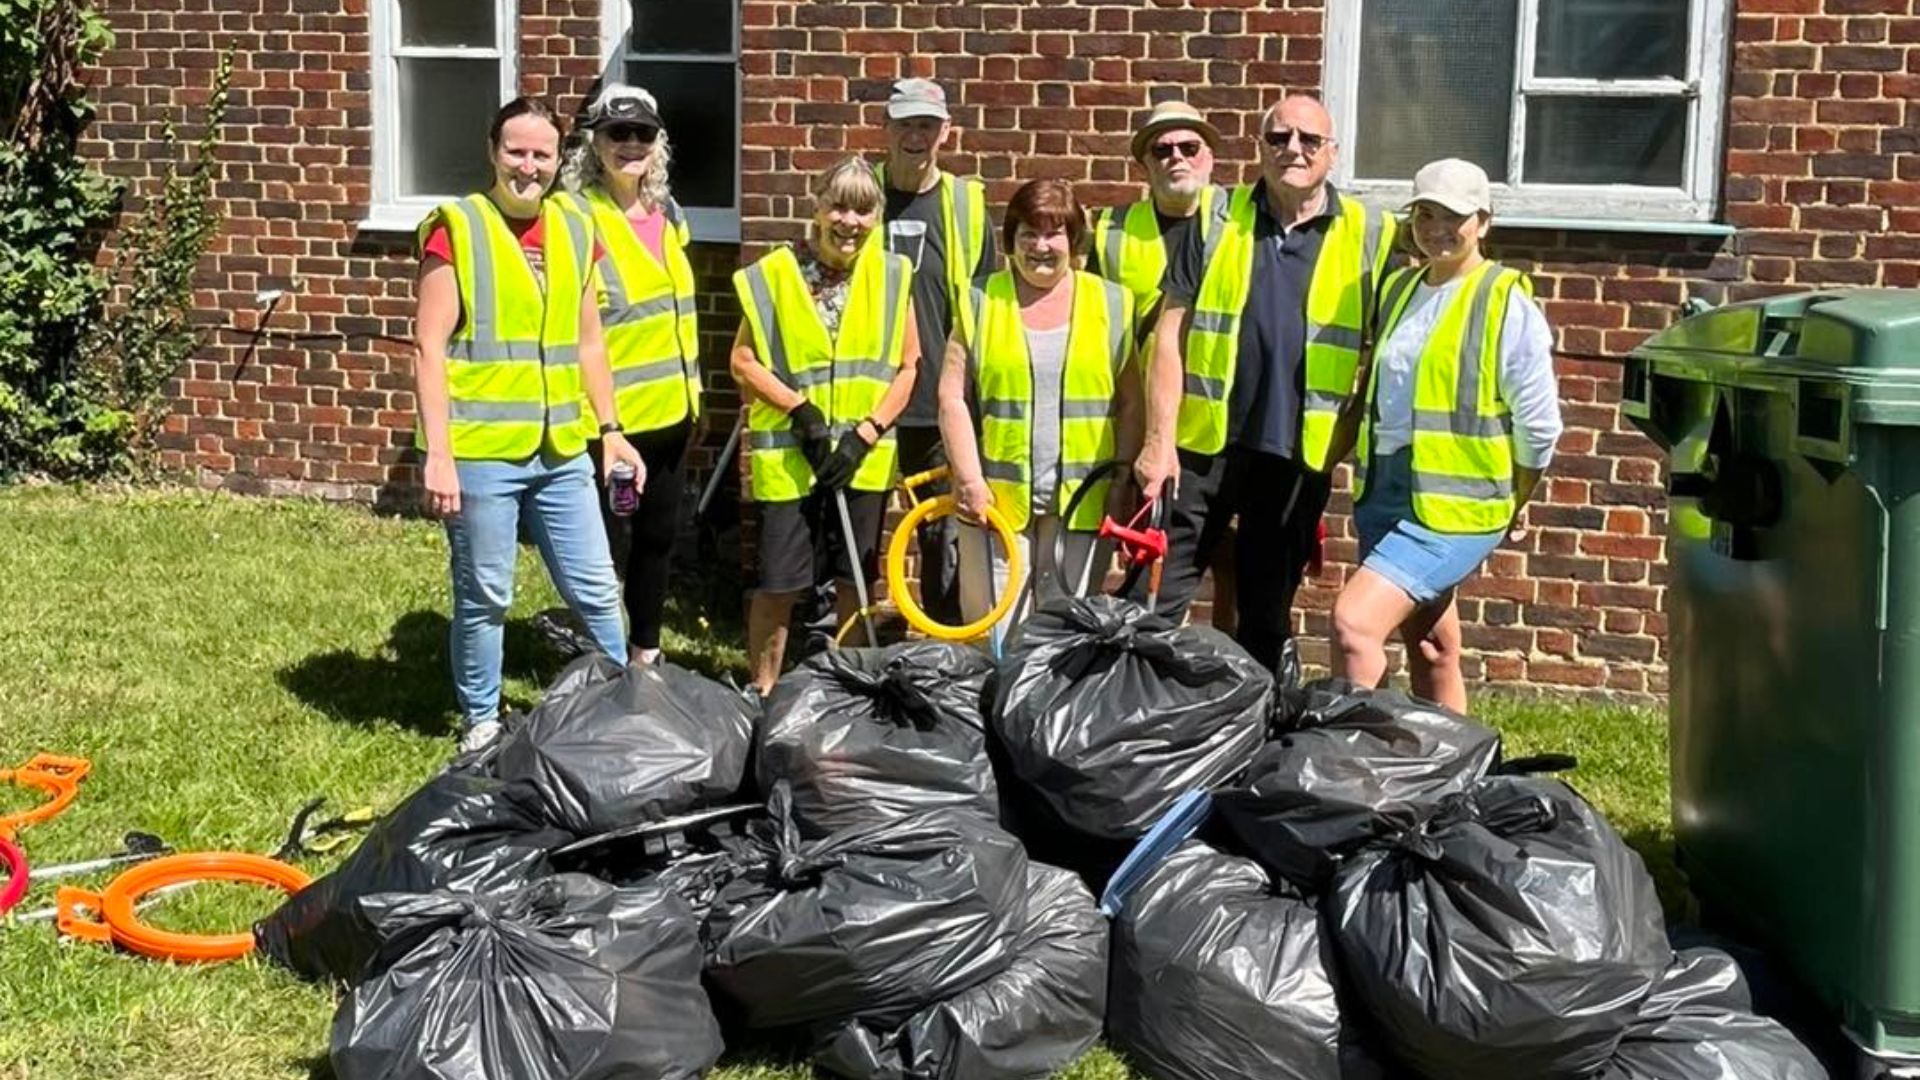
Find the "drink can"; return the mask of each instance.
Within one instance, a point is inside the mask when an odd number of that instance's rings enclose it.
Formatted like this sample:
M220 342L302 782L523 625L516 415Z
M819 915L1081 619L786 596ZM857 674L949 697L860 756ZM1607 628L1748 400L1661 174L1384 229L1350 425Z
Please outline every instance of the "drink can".
M614 515L622 517L630 516L637 510L639 502L636 470L630 465L622 462L616 464L611 471L608 493L609 508Z

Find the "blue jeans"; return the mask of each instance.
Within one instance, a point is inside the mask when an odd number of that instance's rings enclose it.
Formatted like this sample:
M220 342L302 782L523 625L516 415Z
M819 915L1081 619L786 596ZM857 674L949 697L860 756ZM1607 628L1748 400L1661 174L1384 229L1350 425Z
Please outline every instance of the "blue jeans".
M585 453L563 460L540 454L523 461L461 460L456 463L461 489L461 511L446 522L453 593L450 651L457 700L467 725L497 719L502 676L505 624L511 604L522 515L558 591L583 621L601 650L624 664L628 654L620 612L620 592L598 506L590 458Z

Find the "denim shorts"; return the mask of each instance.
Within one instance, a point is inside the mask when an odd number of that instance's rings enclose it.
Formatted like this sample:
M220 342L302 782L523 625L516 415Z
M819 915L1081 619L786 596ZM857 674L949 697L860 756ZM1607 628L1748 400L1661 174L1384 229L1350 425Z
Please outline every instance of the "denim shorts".
M1354 520L1362 566L1391 581L1419 605L1435 602L1475 571L1500 544L1507 533L1503 530L1480 534L1438 533L1418 523L1411 505L1411 449L1404 448L1386 457L1373 459L1363 500L1355 507Z

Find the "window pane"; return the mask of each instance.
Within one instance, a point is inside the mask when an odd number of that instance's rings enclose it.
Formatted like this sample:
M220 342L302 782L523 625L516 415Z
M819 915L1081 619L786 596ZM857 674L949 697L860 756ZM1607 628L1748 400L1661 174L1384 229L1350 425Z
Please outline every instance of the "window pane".
M1552 98L1529 98L1527 122L1526 180L1553 183L1611 183L1677 187L1683 185L1684 153L1688 106L1684 99Z
M1342 134L1356 151L1355 172L1360 179L1409 179L1423 164L1441 157L1461 157L1481 165L1495 183L1506 180L1516 36L1517 0L1368 0L1363 9L1357 132Z
M734 14L736 0L631 0L633 13L631 44L632 51L643 53L713 53L732 55L734 48Z
M403 196L464 194L489 184L486 148L487 131L500 102L498 61L490 59L399 59L398 91L403 122L400 134L398 193Z
M1537 76L1607 79L1685 77L1690 6L1682 0L1540 0L1536 69Z
M627 81L650 90L656 97L672 145L671 185L675 198L686 207L731 208L736 205L736 148L738 140L735 63L729 62L680 62L634 61L627 64Z
M495 24L496 6L493 0L398 0L401 30L400 41L403 46L468 47L492 49L497 47Z

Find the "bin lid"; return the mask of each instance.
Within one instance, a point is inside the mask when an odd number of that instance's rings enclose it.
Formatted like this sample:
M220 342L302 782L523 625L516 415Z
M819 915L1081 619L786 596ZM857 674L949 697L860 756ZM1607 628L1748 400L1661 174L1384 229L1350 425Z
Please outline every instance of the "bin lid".
M1641 344L1631 355L1659 373L1689 380L1790 390L1796 383L1848 384L1854 422L1920 426L1920 290L1880 289L1840 289L1792 294L1725 305L1681 320Z
M1700 360L1715 355L1730 360L1736 357L1768 357L1836 367L1888 371L1920 371L1920 290L1884 289L1852 289L1801 293L1724 305L1678 321L1634 350L1634 355L1654 358L1662 354L1695 354Z

